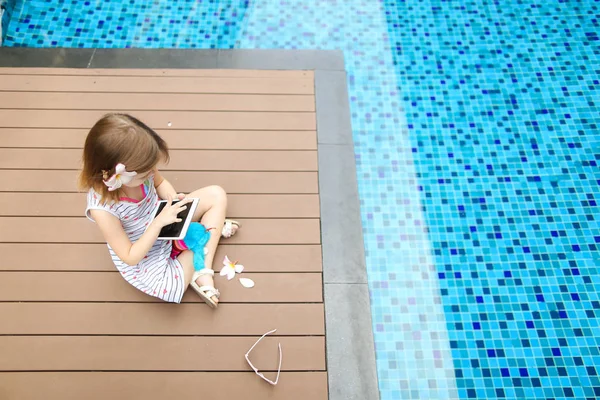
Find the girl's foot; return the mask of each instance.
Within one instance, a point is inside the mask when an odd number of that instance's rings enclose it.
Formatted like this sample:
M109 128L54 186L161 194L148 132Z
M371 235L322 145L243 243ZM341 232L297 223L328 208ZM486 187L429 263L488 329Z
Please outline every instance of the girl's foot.
M207 304L213 308L217 307L219 300L218 300L220 295L219 290L215 289L213 280L214 272L212 269L205 268L195 272L192 278L190 285L203 299Z
M222 230L221 234L223 238L229 238L233 236L241 226L239 222L234 220L226 219Z
M214 280L212 276L207 274L208 275L200 275L196 280L196 284L201 287L210 287L214 288ZM209 298L216 304L218 304L219 300L218 296L216 294Z

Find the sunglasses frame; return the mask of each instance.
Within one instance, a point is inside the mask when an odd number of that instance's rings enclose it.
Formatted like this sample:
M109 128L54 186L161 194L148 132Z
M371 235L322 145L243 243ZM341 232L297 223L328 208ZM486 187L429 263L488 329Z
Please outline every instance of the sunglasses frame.
M245 358L249 365L254 371L257 375L270 384L274 386L277 385L279 378L281 369L282 361L282 348L280 343L278 344L279 352L279 364L276 378L274 382L263 375L252 363L249 358L249 355L257 344L264 338L268 335L276 332L278 330L276 329L268 332L261 336L255 343L248 351L245 355Z

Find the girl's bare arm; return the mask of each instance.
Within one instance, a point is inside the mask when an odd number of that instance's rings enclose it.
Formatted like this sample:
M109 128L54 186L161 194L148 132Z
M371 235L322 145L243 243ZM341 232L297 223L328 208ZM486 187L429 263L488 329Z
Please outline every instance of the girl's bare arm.
M118 218L108 212L101 210L90 210L90 214L99 227L106 241L121 260L129 265L137 265L146 255L156 241L162 227L158 226L155 219L148 228L136 242L132 244L124 230Z
M129 265L136 265L145 257L156 241L163 226L182 221L178 216L179 212L185 210L192 199L188 199L180 201L176 204L172 204L172 197L168 195L168 203L161 212L150 224L146 230L138 240L132 244L117 217L104 210L90 210L91 215L98 225L106 241L121 260Z

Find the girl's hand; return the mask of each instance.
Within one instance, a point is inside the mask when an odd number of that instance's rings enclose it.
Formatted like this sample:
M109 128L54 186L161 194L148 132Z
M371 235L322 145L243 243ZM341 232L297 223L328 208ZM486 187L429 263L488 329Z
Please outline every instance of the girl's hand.
M186 195L182 193L181 193L177 194L177 196L178 200L182 200L185 199Z
M187 208L186 204L187 204L193 201L193 199L184 199L179 201L175 204L172 203L172 197L168 195L167 199L167 203L164 208L158 216L154 220L157 225L161 228L170 224L183 221L177 217L179 213Z

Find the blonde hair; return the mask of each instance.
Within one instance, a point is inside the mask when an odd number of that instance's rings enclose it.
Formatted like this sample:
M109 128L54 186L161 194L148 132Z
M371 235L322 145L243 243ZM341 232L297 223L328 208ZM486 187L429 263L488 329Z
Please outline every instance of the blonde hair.
M128 171L136 171L139 175L152 170L160 161L169 162L169 155L167 143L152 129L137 119L127 114L118 114L112 113L104 116L93 126L87 136L83 151L83 166L79 178L79 186L83 191L92 188L101 195L101 202L113 201L118 202L121 195L121 188L110 192L102 180L106 180L115 173L115 168L118 163L123 163Z

